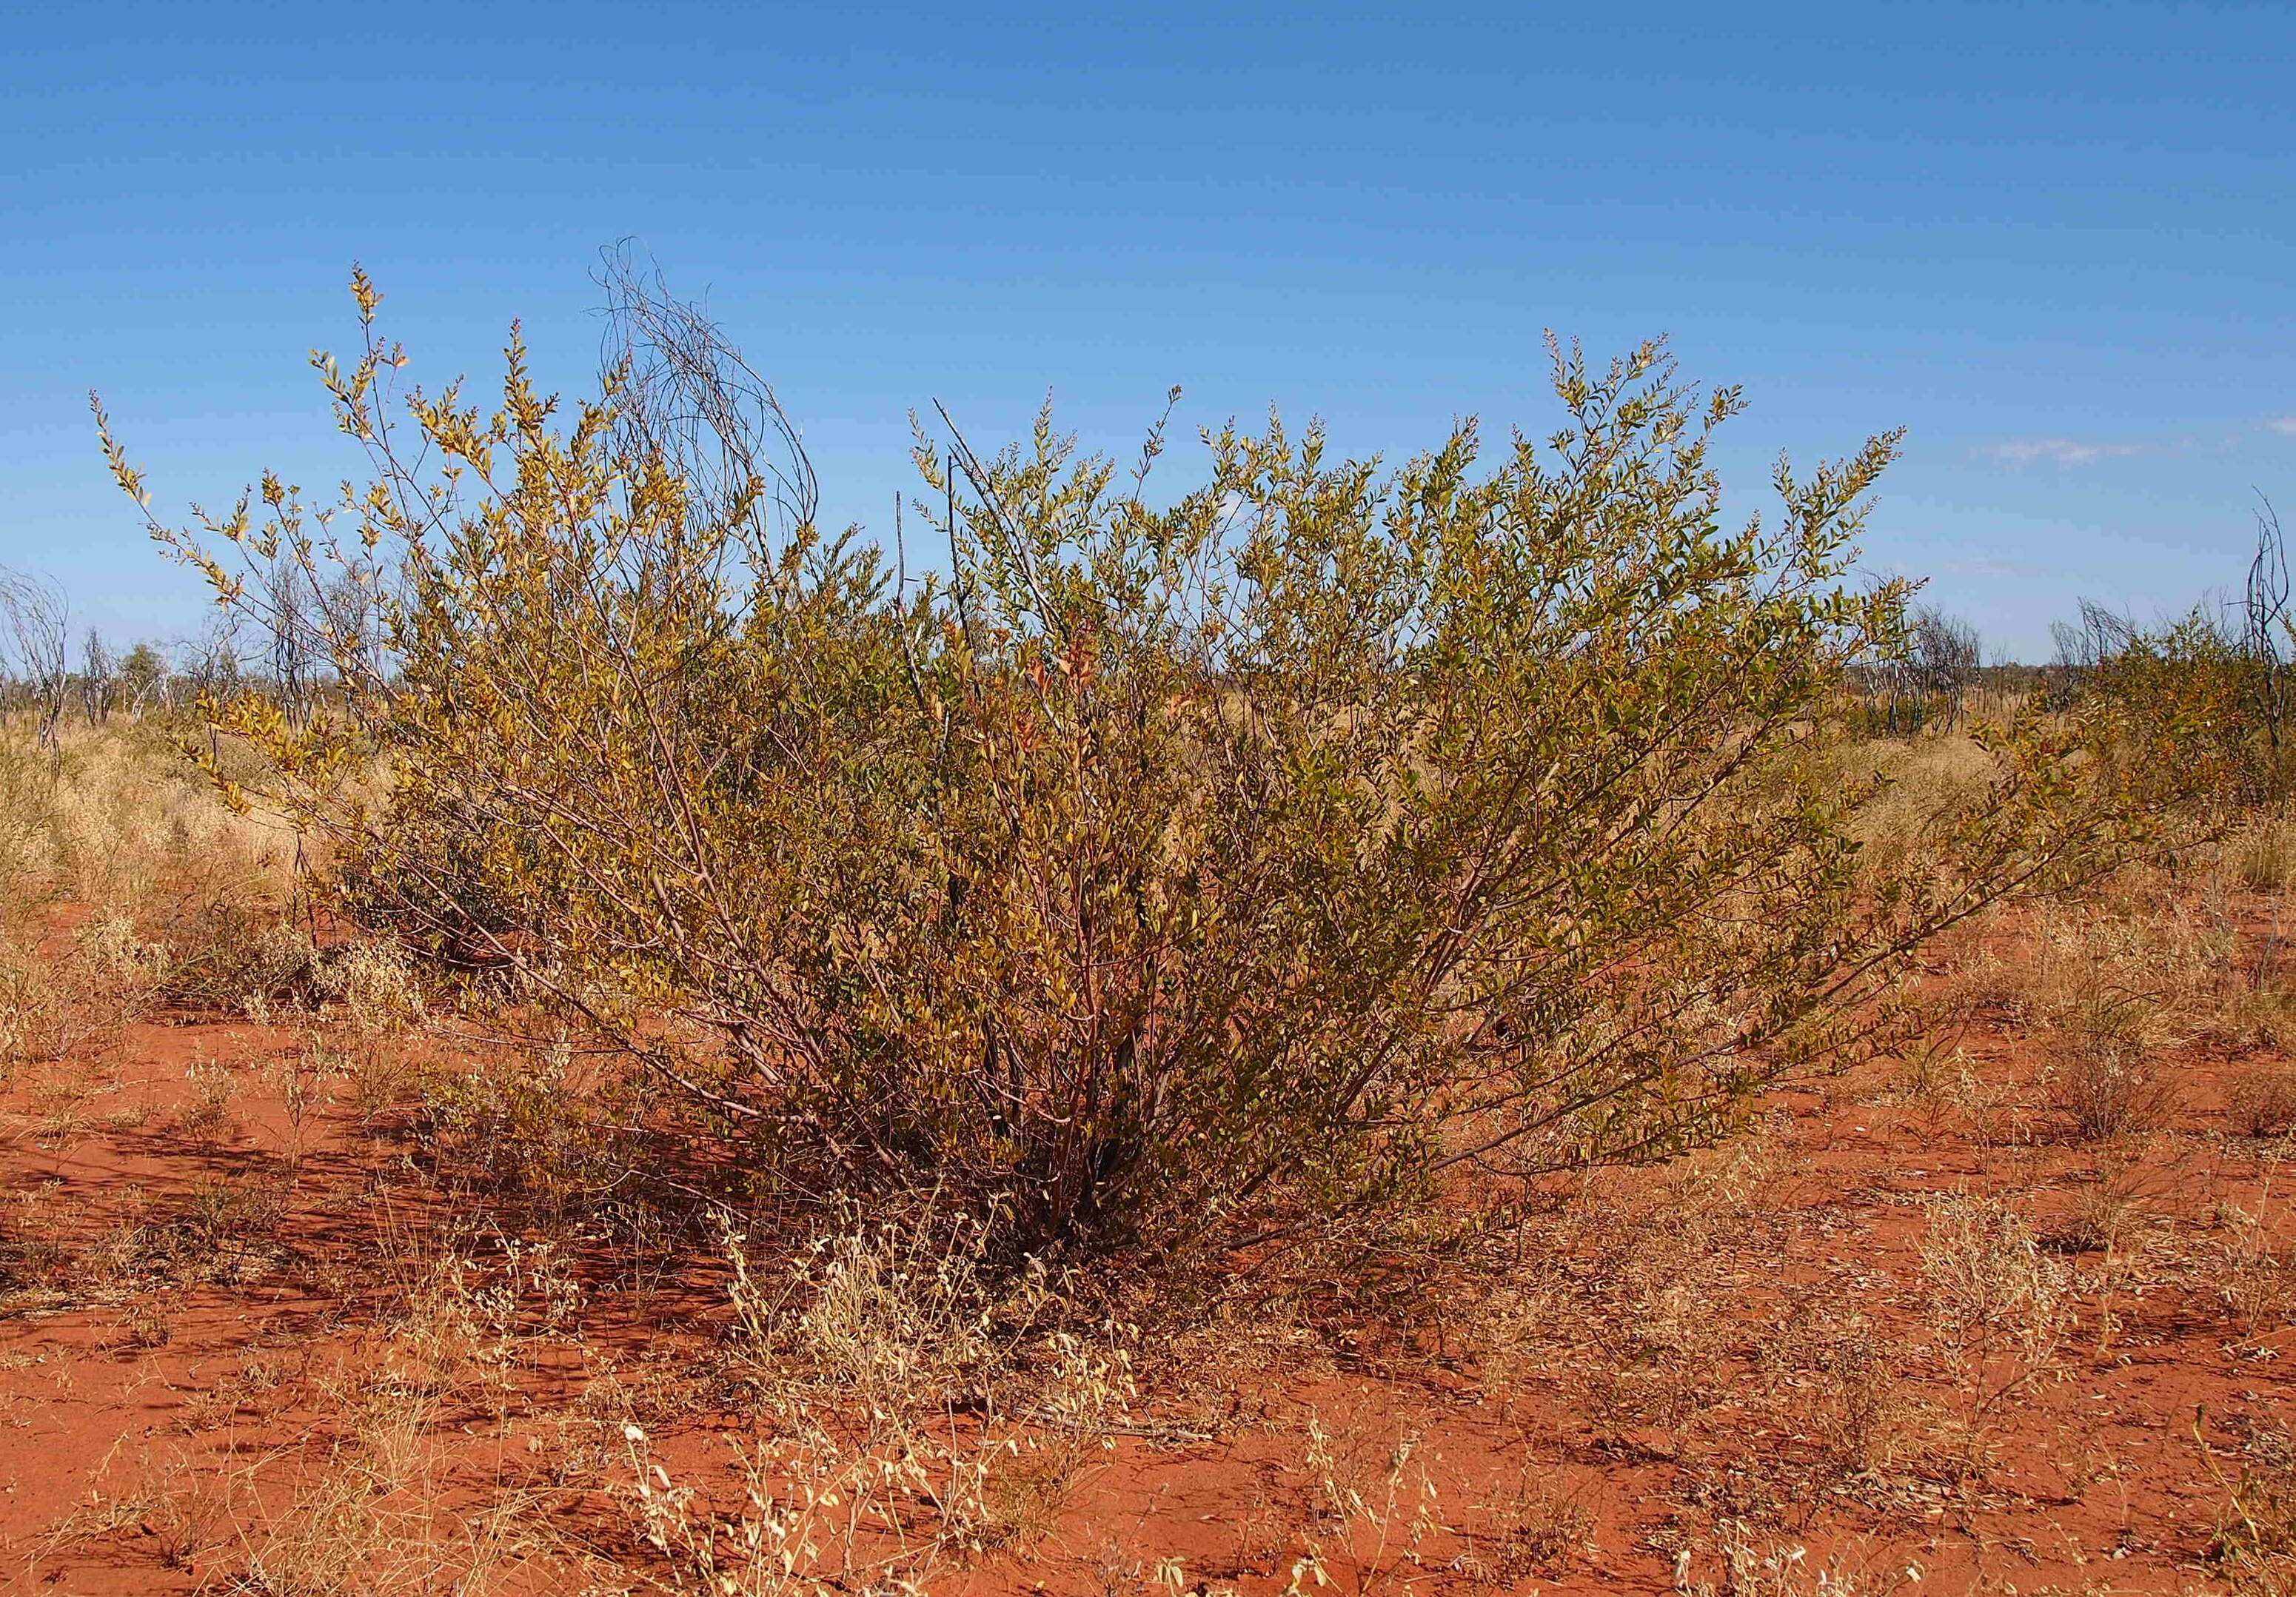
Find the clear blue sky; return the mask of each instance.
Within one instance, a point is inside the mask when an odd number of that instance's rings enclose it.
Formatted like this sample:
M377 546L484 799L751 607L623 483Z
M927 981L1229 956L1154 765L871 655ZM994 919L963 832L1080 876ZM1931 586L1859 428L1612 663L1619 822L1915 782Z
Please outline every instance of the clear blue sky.
M980 440L1009 437L1046 393L1090 444L1126 450L1177 381L1184 422L1320 412L1349 450L1409 453L1462 413L1544 431L1554 418L1539 337L1548 326L1603 352L1666 332L1692 374L1748 387L1724 464L1751 509L1777 449L1811 459L1899 422L1912 429L1868 537L1868 565L1923 575L2003 652L2033 658L2081 593L2153 615L2238 577L2258 488L2295 514L2296 6L2082 4L1392 7L586 5L38 5L0 20L0 562L53 570L86 617L123 637L189 631L197 597L146 545L100 470L83 396L100 388L163 504L226 499L266 463L322 482L348 469L304 359L312 346L348 347L348 264L365 262L423 379L489 375L508 321L523 316L545 378L574 387L595 358L595 250L633 234L685 292L704 294L805 425L833 516L881 527L906 474L907 410L939 397Z

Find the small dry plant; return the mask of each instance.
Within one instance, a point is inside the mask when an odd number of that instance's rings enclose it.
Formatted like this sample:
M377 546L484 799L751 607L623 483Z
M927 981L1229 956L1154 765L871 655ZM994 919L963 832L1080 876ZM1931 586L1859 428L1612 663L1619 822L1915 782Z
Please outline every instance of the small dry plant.
M2258 1192L2254 1214L2226 1203L2218 1212L2227 1231L2217 1270L2218 1296L2244 1342L2252 1344L2296 1321L2296 1250L2276 1237L2273 1216L2275 1170Z
M373 1388L340 1412L346 1424L328 1462L304 1479L283 1511L253 1516L241 1535L242 1565L229 1589L257 1597L411 1597L439 1592L477 1593L496 1589L495 1579L535 1552L536 1494L497 1486L482 1512L459 1511L447 1503L454 1462L434 1436L445 1413L435 1398L389 1388Z
M496 1580L549 1544L537 1492L498 1479L489 1484L484 1508L474 1514L450 1500L469 1484L460 1421L481 1412L501 1428L512 1413L513 1364L535 1339L570 1331L582 1298L564 1258L551 1245L496 1236L488 1257L456 1240L387 1223L382 1241L387 1284L397 1301L380 1341L315 1381L337 1427L323 1461L297 1481L285 1510L250 1516L241 1539L242 1567L232 1590L273 1597L354 1597L491 1590ZM267 1369L245 1370L248 1386L278 1379Z
M2129 868L2079 898L2039 905L2028 919L2022 958L1993 965L1989 975L2003 1001L2030 1021L2065 1031L2075 1044L2135 1043L2154 1045L2180 1036L2216 1035L2232 1038L2287 1025L2259 983L2276 959L2275 936L2254 950L2234 910L2224 873L2177 877L2160 871Z
M400 1306L385 1356L374 1372L374 1380L415 1393L501 1404L510 1388L510 1371L524 1347L537 1339L577 1333L585 1295L569 1257L554 1241L501 1235L429 1237L410 1230L392 1242L394 1286Z
M185 1069L191 1093L173 1116L172 1129L203 1152L211 1155L240 1129L240 1119L231 1108L235 1085L228 1069L219 1062L195 1061Z
M2277 894L2286 890L2296 870L2296 818L2284 811L2259 819L2227 842L2225 852L2232 874L2240 885L2253 892Z
M358 943L324 962L317 969L316 984L341 1022L343 1069L363 1115L369 1117L403 1103L414 1082L414 1071L409 1042L428 1024L429 1010L423 991L403 952L390 944L370 941Z
M1591 1550L1595 1516L1578 1497L1530 1479L1528 1471L1511 1488L1471 1506L1461 1532L1470 1545L1453 1560L1450 1568L1467 1577L1512 1590L1529 1578L1556 1578Z
M1312 1411L1306 1423L1304 1453L1316 1517L1305 1535L1303 1554L1292 1567L1287 1592L1301 1592L1303 1578L1321 1589L1346 1579L1354 1593L1365 1594L1413 1583L1406 1570L1422 1570L1431 1538L1449 1533L1437 1514L1438 1493L1423 1436L1406 1427L1384 1435L1349 1427L1334 1435Z
M201 1474L180 1451L160 1459L143 1454L127 1481L114 1485L113 1475L119 1447L95 1469L80 1501L35 1540L24 1573L28 1585L37 1581L41 1568L62 1552L86 1549L111 1541L138 1538L163 1569L184 1571L228 1537L228 1503L218 1480Z
M1055 1285L1035 1267L1010 1283L994 1278L981 1256L988 1227L927 1210L917 1217L866 1222L855 1214L772 1278L755 1273L741 1234L727 1228L736 1323L733 1355L756 1403L763 1439L751 1445L726 1437L737 1500L721 1510L698 1483L674 1480L639 1424L624 1426L635 1509L643 1537L668 1561L670 1578L737 1597L821 1589L913 1590L943 1563L1044 1534L1064 1509L1069 1485L1088 1459L1113 1445L1111 1429L1135 1393L1122 1328L1105 1327L1093 1339L1045 1327Z
M1726 1523L1720 1527L1717 1552L1720 1568L1718 1581L1692 1580L1693 1559L1687 1551L1677 1557L1675 1586L1685 1597L1857 1597L1858 1581L1840 1561L1814 1566L1802 1544L1759 1547L1741 1526Z
M2249 1066L2235 1073L2226 1087L2227 1116L2234 1129L2244 1136L2259 1138L2283 1135L2296 1129L2296 1069L2276 1061L2268 1064Z
M317 969L318 953L307 927L292 916L267 916L237 913L225 905L213 905L200 916L195 933L201 946L173 983L178 999L193 1005L243 1013L259 1024L269 1023L282 1006L298 1007Z
M2210 1548L2210 1557L2234 1597L2284 1597L2296 1588L2296 1441L2284 1428L2259 1429L2250 1433L2238 1456L2236 1473L2229 1474L2219 1465L2203 1431L2205 1413L2195 1421L2194 1435L2205 1467L2226 1495Z
M20 936L11 945L0 945L0 1065L67 1061L78 1065L117 1043L127 1024L145 1013L164 979L168 956L165 946L139 940L132 921L116 908L105 908L58 946L53 938L45 946Z
M1721 1307L1731 1297L1727 1281L1738 1249L1761 1234L1778 1172L1775 1142L1765 1125L1730 1144L1676 1163L1665 1185L1654 1193L1605 1200L1595 1186L1584 1189L1562 1221L1538 1310L1569 1401L1611 1447L1670 1449L1677 1433L1712 1401L1714 1381L1726 1364L1736 1326Z
M2131 1228L2142 1222L2157 1183L2145 1163L2114 1146L2100 1151L2094 1177L2075 1188L2070 1209L2047 1239L2050 1247L2065 1253L2118 1253Z
M309 1118L327 1102L326 1082L340 1071L340 1065L316 1033L306 1029L265 1073L288 1123L288 1140L284 1158L290 1176L299 1175L307 1145L306 1127Z
M1907 1402L1898 1383L1892 1350L1863 1315L1850 1314L1824 1326L1817 1344L1817 1362L1824 1375L1823 1401L1814 1416L1828 1463L1846 1476L1865 1476L1886 1470L1897 1462L1906 1445Z
M2043 1253L2026 1222L1997 1199L1959 1192L1935 1199L1930 1205L1928 1233L1921 1247L1922 1275L1929 1290L1936 1349L1953 1374L1961 1404L1952 1458L1957 1473L1964 1478L1985 1467L1988 1427L2017 1395L2048 1374L2073 1323L2070 1267Z
M2048 1077L2049 1099L2076 1136L2086 1141L2107 1141L2158 1128L2176 1104L2175 1088L2149 1045L2152 1006L2148 999L2125 993L2103 992L2081 999L2068 1018L2072 1044Z
M1968 1063L1964 1041L1975 1005L1965 993L1944 1005L1929 1023L1906 1039L1898 1050L1890 1091L1912 1110L1912 1123L1925 1144L1932 1143L1946 1132Z

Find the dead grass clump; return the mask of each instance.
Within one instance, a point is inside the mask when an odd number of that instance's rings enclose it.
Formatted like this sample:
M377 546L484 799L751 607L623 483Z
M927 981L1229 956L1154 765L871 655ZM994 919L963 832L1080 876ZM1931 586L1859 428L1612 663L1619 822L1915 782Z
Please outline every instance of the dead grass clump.
M1890 784L1882 798L1860 814L1856 831L1873 864L1894 863L1916 846L1923 832L2000 774L1997 760L1965 733L1956 732L1904 740L1875 739L1849 742L1833 757L1843 782L1882 777Z
M336 1072L334 1061L316 1036L308 1032L273 1062L264 1074L267 1084L272 1089L287 1120L288 1131L284 1159L290 1176L299 1175L306 1147L306 1125L328 1100L326 1083Z
M81 903L115 905L140 917L147 908L196 884L218 892L227 888L282 889L293 856L292 833L258 814L237 815L218 801L209 784L182 758L166 726L133 718L118 718L101 728L80 728L66 736L60 758L53 763L41 822L51 885Z
M1924 1117L1932 1140L1945 1129L1944 1108L1950 1107L1972 1141L1984 1147L2005 1147L2030 1142L2032 1135L2031 1117L2014 1085L1979 1069L1964 1055L1956 1061L1956 1070L1944 1089L1942 1104Z
M455 1462L437 1434L445 1414L433 1399L398 1392L373 1391L344 1412L345 1428L327 1462L308 1475L282 1510L242 1523L239 1538L240 1568L229 1589L258 1597L405 1597L445 1591L476 1593L499 1589L496 1583L550 1545L539 1531L541 1494L515 1487L496 1487L480 1511L457 1511L449 1499Z
M2128 1235L2145 1217L2150 1199L2157 1194L2157 1180L2143 1160L2110 1148L2100 1154L2093 1177L2073 1185L2070 1207L2043 1240L2049 1248L2062 1254L2124 1252Z
M276 1597L312 1597L485 1591L537 1558L586 1559L551 1532L545 1511L550 1494L496 1463L494 1478L474 1482L464 1445L471 1422L482 1414L499 1430L508 1423L515 1392L512 1371L537 1338L571 1334L581 1294L556 1249L499 1238L489 1257L463 1240L385 1222L381 1265L381 1322L376 1334L324 1373L287 1356L242 1352L236 1372L217 1386L207 1406L223 1419L277 1392L288 1379L308 1380L328 1421L306 1437L308 1466L292 1480L265 1486L259 1512L234 1514L237 1563L227 1589Z
M2224 852L2231 872L2240 885L2253 892L2274 894L2285 892L2296 871L2296 817L2284 812L2259 819L2226 842Z
M102 907L70 936L35 936L33 929L19 929L13 941L0 941L0 1066L69 1061L82 1064L118 1043L126 1025L145 1013L164 983L168 957L165 946L141 939L132 921L118 908Z
M56 1060L72 1052L81 1034L82 1017L77 1007L70 1003L48 967L29 950L0 948L0 1067L11 1072L20 1064Z
M2296 1069L2276 1062L2260 1066L2251 1065L2235 1073L2226 1086L2227 1117L2234 1129L2244 1136L2259 1138L2281 1135L2296 1129Z
M1431 1540L1450 1531L1438 1516L1439 1492L1430 1470L1423 1437L1408 1427L1378 1430L1353 1422L1330 1432L1312 1412L1306 1423L1304 1453L1315 1517L1304 1537L1304 1555L1292 1569L1291 1590L1300 1591L1303 1575L1318 1589L1332 1585L1334 1574L1344 1570L1358 1594L1412 1582L1404 1568L1422 1569Z
M214 1477L203 1474L179 1452L162 1459L142 1454L127 1481L113 1484L117 1449L99 1468L83 1499L34 1542L25 1572L28 1585L37 1582L41 1568L64 1552L134 1540L166 1570L186 1570L227 1540L229 1514L226 1494Z
M0 930L19 945L42 943L41 913L60 902L72 901L123 921L137 944L168 946L170 963L196 963L201 938L184 932L216 907L286 900L294 851L291 834L259 815L235 815L180 756L164 727L122 716L102 726L69 729L53 753L39 749L33 730L16 718L0 725Z
M1720 1529L1715 1560L1721 1566L1718 1580L1692 1579L1696 1560L1685 1551L1677 1560L1676 1590L1688 1597L1857 1597L1860 1588L1856 1575L1839 1560L1822 1565L1812 1562L1805 1546L1789 1544L1765 1545L1757 1544L1742 1526L1726 1523Z
M2237 1457L2236 1473L2228 1474L2217 1463L2215 1454L2196 1421L2195 1433L2204 1463L2226 1495L2210 1547L2210 1559L2236 1597L2281 1597L2296 1589L2296 1441L2286 1429L2276 1427L2254 1429L2245 1439Z
M371 1126L377 1117L409 1108L422 1080L420 1036L429 1019L425 998L403 953L385 944L359 943L322 957L304 945L291 928L280 942L299 964L322 1007L292 1011L296 1042L275 1060L265 1075L288 1120L287 1163L291 1170L300 1168L308 1121L334 1098L332 1083L345 1081L364 1124ZM253 1019L270 1020L268 995L277 988L275 980L251 982L242 1002Z
M202 1151L210 1155L237 1134L242 1124L234 1107L237 1086L227 1067L218 1063L196 1061L186 1069L193 1091L172 1116L171 1130Z
M169 1002L184 1008L268 1020L274 1003L308 989L318 955L308 929L267 902L188 897L171 905L158 922L159 933L172 954L163 994Z
M528 1226L555 1230L577 1224L652 1251L657 1264L685 1246L709 1241L701 1213L705 1200L680 1192L674 1206L664 1200L674 1189L652 1178L675 1167L619 1067L580 1057L563 1042L533 1050L492 1050L463 1069L425 1068L403 1031L362 1031L354 1020L346 1039L353 1093L366 1113L404 1102L413 1115L412 1133L434 1159L441 1180L456 1195Z
M1744 1354L1750 1328L1728 1312L1736 1295L1732 1278L1748 1250L1775 1243L1779 1167L1770 1126L1766 1122L1734 1143L1677 1161L1661 1184L1590 1179L1552 1213L1526 1219L1519 1259L1494 1266L1495 1287L1466 1318L1466 1346L1475 1357L1485 1393L1498 1396L1522 1384L1552 1384L1607 1449L1672 1454Z
M2126 1007L2142 1011L2141 1031L2156 1047L2202 1036L2239 1036L2254 1033L2272 1006L2260 983L2275 956L2270 938L2259 948L2234 914L2224 873L2175 876L2163 870L2129 867L2071 899L2043 903L1988 939L1975 937L1956 961L1955 981L1964 997L2005 1009L2028 1024L2063 1030L2079 1038L2119 1025L2121 1018L2103 1012Z
M776 1271L759 1274L737 1233L726 1234L736 1323L730 1351L767 1437L754 1446L726 1440L742 1496L723 1509L669 1475L641 1425L625 1425L630 1499L641 1535L681 1577L715 1592L746 1594L812 1590L826 1580L849 1587L913 1587L942 1563L1041 1537L1059 1519L1078 1471L1111 1444L1109 1429L1134 1396L1128 1354L1115 1327L1088 1338L1046 1327L1054 1284L1038 1269L1002 1280L984 1267L986 1226L928 1209L909 1218L863 1221L857 1215Z
M736 1239L728 1239L737 1270L734 1301L750 1357L779 1364L801 1362L819 1379L874 1404L907 1401L938 1406L994 1380L1004 1348L996 1336L996 1296L981 1261L982 1232L958 1218L854 1224L817 1240L771 1298L750 1280Z
M1946 1130L1947 1114L1969 1062L1964 1044L1975 1005L1965 992L1931 1008L1925 1023L1905 1037L1895 1052L1887 1093L1915 1109L1924 1142L1933 1142Z
M236 1008L249 990L277 984L280 911L291 889L282 835L258 820L234 815L184 764L160 729L120 717L104 728L68 728L57 750L45 751L20 719L0 724L0 1068L62 1061L80 1070L119 1044L127 1027L166 1003ZM84 1128L66 1117L49 1134L71 1134Z
M1833 1324L1822 1340L1820 1366L1828 1380L1814 1416L1827 1460L1838 1471L1849 1476L1871 1475L1890 1469L1908 1449L1908 1404L1897 1378L1898 1361L1893 1350L1863 1316L1850 1316Z
M0 1284L11 1292L47 1290L60 1287L75 1274L75 1253L68 1240L62 1235L39 1192L28 1193L0 1211Z
M423 988L405 953L393 944L362 940L315 962L312 981L329 1017L339 1023L341 1070L365 1119L405 1106L422 1085L416 1043L430 1021L429 1005Z
M182 1285L245 1282L270 1273L285 1255L277 1233L286 1214L283 1193L264 1182L209 1175L198 1178L180 1195L155 1199L138 1188L127 1188L123 1200L99 1212L37 1190L0 1213L0 1277L12 1291L48 1295L52 1303L119 1304Z
M187 1284L245 1282L269 1274L284 1256L278 1234L287 1213L284 1192L265 1182L204 1175L176 1200L138 1202L86 1251L81 1263L90 1283L138 1289Z
M383 1347L374 1363L359 1375L360 1392L408 1395L498 1406L511 1389L511 1372L526 1350L542 1339L577 1336L586 1296L570 1257L551 1241L495 1235L481 1237L410 1228L390 1234L386 1246L387 1290L391 1300Z
M2061 1057L2048 1077L2049 1101L2078 1138L2094 1142L2159 1128L2177 1102L2174 1085L2149 1044L2152 1032L2150 1002L2137 995L2108 991L2092 995L2075 1005L2066 1019L2072 1045Z
M1579 1498L1525 1477L1508 1490L1472 1506L1461 1531L1468 1544L1452 1563L1461 1574L1511 1590L1529 1579L1555 1579L1587 1556L1593 1545L1594 1514Z
M2219 1206L2218 1215L2226 1233L2215 1269L2217 1293L2226 1313L2245 1340L2252 1342L2296 1322L2296 1250L2276 1236L2271 1214L2273 1194L2268 1183L2259 1197L2255 1214L2229 1204Z
M2073 1322L2069 1266L2044 1253L2024 1220L1997 1200L1959 1192L1931 1201L1929 1231L1921 1247L1922 1276L1929 1290L1935 1349L1951 1374L1959 1400L1949 1454L1959 1474L1974 1474L1985 1467L1990 1428L2006 1405L2051 1372Z
M173 1322L163 1303L151 1297L141 1297L132 1300L123 1307L114 1323L113 1347L139 1350L153 1349L168 1344L174 1338Z
M318 988L326 997L339 1003L352 1028L364 1035L419 1028L428 1018L426 996L404 952L392 944L370 940L358 942L331 954L316 973Z
M202 1251L224 1252L272 1237L286 1216L286 1195L275 1186L254 1181L209 1178L193 1182L181 1212L180 1227Z

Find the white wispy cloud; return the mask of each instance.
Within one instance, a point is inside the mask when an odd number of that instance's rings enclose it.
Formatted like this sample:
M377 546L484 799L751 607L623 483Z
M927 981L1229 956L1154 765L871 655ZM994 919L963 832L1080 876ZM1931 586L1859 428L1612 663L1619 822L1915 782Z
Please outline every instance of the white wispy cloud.
M2151 453L2155 446L2139 442L2107 442L2044 437L2004 440L1986 446L1983 452L1993 458L2012 464L2049 463L2062 467L2085 466L2110 460L2125 459Z
M1982 558L1972 558L1948 561L1940 569L1952 574L1997 579L2026 575L2030 569L2020 564Z
M2261 424L2265 430L2284 436L2296 437L2296 414L2266 419Z

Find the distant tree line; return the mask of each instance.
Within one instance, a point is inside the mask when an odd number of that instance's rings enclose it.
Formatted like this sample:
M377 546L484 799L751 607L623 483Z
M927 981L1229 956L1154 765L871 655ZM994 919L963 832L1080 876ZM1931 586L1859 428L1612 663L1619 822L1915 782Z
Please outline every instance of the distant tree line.
M2092 599L2079 599L2074 618L2051 625L2052 657L2045 663L1986 662L1982 639L1972 622L1931 606L1912 610L1901 637L1886 641L1849 673L1852 688L1862 699L1862 723L1871 736L1904 736L1960 725L1980 698L2003 709L2030 697L2048 713L2068 713L2101 690L2122 696L2140 692L2162 709L2186 718L2194 733L2249 738L2256 743L2256 769L2277 772L2296 750L2296 621L2285 535L2268 501L2258 509L2255 546L2244 583L2236 594L2201 604L2180 618L2150 626Z
M75 716L99 726L119 713L137 716L190 714L203 698L217 700L253 689L304 716L325 686L325 674L313 670L302 651L268 637L255 650L243 649L240 630L220 617L199 635L168 641L143 640L121 651L93 627L75 627L68 590L52 577L0 568L0 712L31 717L43 747L56 747L63 725Z
M1957 725L1966 712L1970 693L1980 684L1983 669L1981 640L1974 625L1928 605L1912 611L1903 638L1856 669L1852 682L1866 698L1867 731L1878 735L1908 735L1932 725Z

